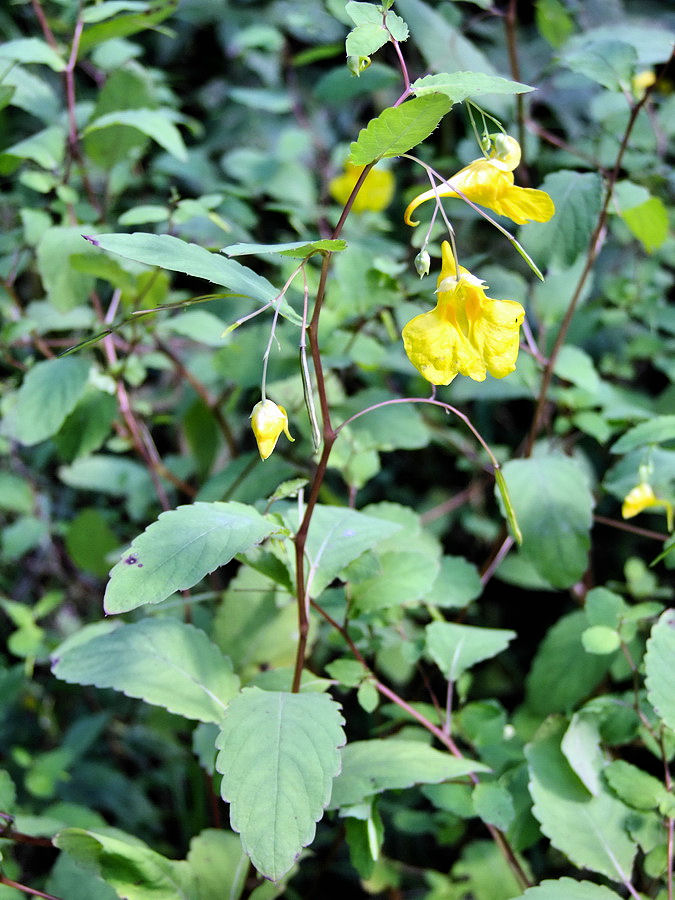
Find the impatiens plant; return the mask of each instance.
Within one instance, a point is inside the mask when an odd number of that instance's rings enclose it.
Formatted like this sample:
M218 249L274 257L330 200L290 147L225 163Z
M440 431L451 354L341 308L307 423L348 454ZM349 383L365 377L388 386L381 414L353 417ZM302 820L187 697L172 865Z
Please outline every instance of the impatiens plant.
M668 233L668 138L673 136L672 27L665 9L627 2L450 3L263 0L254 3L35 0L0 14L0 112L4 124L0 307L2 326L0 601L7 635L0 663L0 900L223 900L376 895L444 900L674 900L675 616L672 587L675 462L674 318L667 302L675 245Z

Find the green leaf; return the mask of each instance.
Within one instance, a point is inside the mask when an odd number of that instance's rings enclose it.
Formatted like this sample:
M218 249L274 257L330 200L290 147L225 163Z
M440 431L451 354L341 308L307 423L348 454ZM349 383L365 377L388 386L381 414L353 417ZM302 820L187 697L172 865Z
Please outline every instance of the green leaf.
M0 45L0 60L10 60L24 64L45 64L56 72L63 72L66 67L65 60L46 41L33 37L19 38L7 41Z
M646 251L650 253L659 248L664 244L668 236L669 228L668 212L663 202L659 197L651 196L648 200L641 204L621 212L621 217L631 232L642 244Z
M131 458L102 454L95 454L77 460L70 465L60 467L58 471L59 478L64 483L77 489L94 491L113 496L121 496L126 498L129 514L137 520L142 517L152 499L156 499L151 480L146 468Z
M158 603L176 591L190 588L215 569L230 561L233 557L257 544L275 530L275 526L264 518L253 508L236 502L226 503L216 501L212 503L198 502L162 513L131 545L111 571L104 599L105 610L108 614L125 612L149 603Z
M463 557L455 556L444 556L441 560L440 569L431 590L426 597L426 601L431 604L443 608L462 608L467 606L481 595L483 588L477 567Z
M94 508L84 508L76 515L69 524L65 535L65 542L68 553L77 566L84 571L99 577L106 577L109 570L109 565L105 557L119 546L119 541L116 535L109 526L107 521L102 512Z
M668 609L661 616L652 629L644 659L646 674L647 695L649 700L661 718L671 730L675 730L675 668L672 663L675 658L675 609Z
M508 630L477 627L434 621L426 626L426 651L438 666L448 680L456 681L461 674L479 662L493 657L503 651L516 636L516 632Z
M539 646L526 681L527 704L536 712L543 715L552 712L566 712L590 694L606 673L611 662L609 657L585 653L581 640L582 635L588 626L588 621L583 611L576 611L560 618L549 630Z
M549 454L522 460L511 460L504 465L503 472L523 537L521 554L532 562L537 571L555 587L569 587L581 578L586 568L592 521L593 497L590 491L585 473L574 459L557 454Z
M126 900L192 900L194 893L189 883L190 873L184 862L169 860L152 850L139 839L114 828L95 829L67 828L60 831L53 839L55 846L68 854L85 869L94 871L117 891L118 895Z
M216 253L212 253L193 243L188 243L170 235L160 235L138 232L131 234L103 234L90 239L91 243L105 250L150 266L157 266L173 271L177 271L225 286L235 293L266 303L274 301L279 293L269 281L252 270ZM280 308L282 313L299 324L302 320L284 300Z
M661 803L668 800L669 794L664 785L656 778L643 771L636 766L623 760L614 760L604 768L603 774L613 791L626 803L630 806L637 809L657 809Z
M555 259L568 266L572 264L580 253L587 249L590 237L597 222L602 202L602 179L595 173L580 173L568 170L548 174L540 187L551 195L557 211L548 223L530 223L520 228L520 240L539 265L543 268Z
M230 582L216 611L213 626L213 637L220 648L232 661L235 669L245 680L261 670L293 665L297 646L297 605L288 590L247 566L242 566Z
M83 242L80 228L74 227L54 226L45 231L37 247L38 270L50 302L59 312L64 313L81 304L89 303L89 295L96 284L93 276L76 271L69 263L70 256L87 250L87 245Z
M515 811L512 797L509 791L504 785L494 782L482 782L476 785L472 794L472 799L475 812L484 822L491 824L503 831L507 829L515 817Z
M35 500L31 486L27 480L16 474L6 471L0 471L0 510L28 514L33 510Z
M169 153L182 162L187 162L188 154L180 132L170 118L171 111L164 111L157 109L126 109L109 112L89 123L83 133L84 135L113 126L121 125L131 127L150 137Z
M554 719L546 723L525 751L530 774L529 788L534 802L532 812L541 825L541 830L558 850L562 851L575 866L600 873L613 880L625 882L630 879L636 848L623 827L629 809L612 795L602 789L595 797L587 791L570 767L559 746L565 723Z
M389 36L380 23L365 23L354 28L348 35L346 41L345 48L347 56L354 56L358 57L369 56L375 52L389 40Z
M317 505L310 524L305 551L308 562L308 589L312 597L318 596L346 566L363 553L402 529L399 524L370 516L348 508ZM297 507L293 506L284 512L284 521L291 530L296 530L298 526ZM294 567L294 556L289 562L292 571Z
M620 900L620 895L603 886L586 881L579 881L566 877L555 880L544 880L539 885L529 888L515 900Z
M141 0L105 0L94 6L85 8L81 13L81 19L84 24L92 24L103 21L112 17L121 12L147 12L151 5Z
M264 255L278 253L282 255L300 259L306 258L318 251L327 252L338 252L347 248L347 242L343 240L320 239L312 242L301 241L273 244L238 243L223 248L221 252L225 253L228 257L234 257L246 255Z
M21 159L28 159L33 161L39 166L47 170L52 170L59 167L63 162L65 150L66 132L64 128L60 126L52 125L9 147L1 152L0 157L11 156Z
M375 739L349 743L342 751L342 771L334 781L330 809L352 806L375 794L388 790L401 789L417 784L435 784L453 778L461 778L473 772L489 771L488 767L478 762L464 758L458 758L430 747L419 741L399 739Z
M197 889L195 900L237 900L242 895L248 874L249 862L242 848L240 839L231 832L214 829L206 829L190 841L190 847L187 858L187 862L192 870Z
M370 121L366 127L360 131L357 141L351 144L349 161L356 165L364 165L375 161L380 158L397 156L405 153L429 136L452 106L452 102L443 94L433 94L429 96L412 99L398 107L387 108L376 118Z
M605 625L595 625L586 629L581 636L582 644L586 652L600 655L611 654L619 648L621 641L619 633L613 628Z
M538 30L544 39L556 49L563 45L568 37L574 30L574 23L565 6L560 0L536 0L535 11L535 19Z
M90 363L75 356L37 362L26 376L16 396L16 402L3 422L3 433L8 434L21 443L27 446L38 444L55 434L72 411L85 391L90 369Z
M561 63L573 71L581 74L609 89L617 92L630 89L631 80L637 60L637 53L632 45L618 41L599 41L585 44L583 48L570 50L562 55Z
M421 52L429 69L436 72L451 71L464 71L483 72L493 75L497 74L495 69L485 54L471 41L464 36L459 28L453 27L445 17L431 5L420 0L397 0L396 8L408 23L413 40Z
M124 38L145 30L151 29L168 17L174 12L177 6L177 0L160 0L153 4L144 4L145 9L140 12L132 12L128 15L123 15L89 25L84 29L79 47L79 58L86 54L93 46L114 38Z
M221 794L230 805L231 827L240 834L243 848L258 871L275 882L290 869L302 849L314 839L315 827L329 801L333 779L340 768L339 747L344 744L343 721L337 704L327 694L267 692L247 687L229 706L223 728L217 740L218 754L215 768L222 773Z
M612 446L611 452L615 454L622 454L647 445L667 442L675 440L675 415L659 415L651 418L634 426L624 433Z
M420 553L399 550L380 554L377 558L378 570L371 576L352 585L352 599L357 608L364 614L402 604L414 604L423 599L431 589L439 570L439 563Z
M66 647L62 655L58 647L53 656L53 675L66 682L114 689L187 718L221 724L228 703L238 690L240 680L233 674L231 663L200 629L171 618L153 618L121 626L106 634L98 635L76 646Z
M454 104L469 98L485 94L517 94L529 92L535 89L530 86L501 77L480 72L461 72L445 73L424 76L412 83L411 88L415 96L423 96L430 93L439 93L447 95Z
M637 54L638 65L648 65L668 60L671 54L675 35L663 22L658 24L645 24L639 19L627 17L614 24L587 29L571 38L565 48L569 51L585 51L592 52L592 47L599 42L623 42L633 46Z

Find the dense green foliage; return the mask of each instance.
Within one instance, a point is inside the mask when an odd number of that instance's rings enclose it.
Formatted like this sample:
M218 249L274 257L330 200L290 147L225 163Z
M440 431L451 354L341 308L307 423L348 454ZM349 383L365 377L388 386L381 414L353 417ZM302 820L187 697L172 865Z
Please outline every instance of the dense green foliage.
M675 754L675 616L673 604L675 469L675 316L667 301L675 250L669 231L669 142L675 133L675 95L669 76L675 18L659 2L540 0L534 3L306 0L30 0L0 9L0 366L0 614L6 639L0 652L0 900L223 900L376 895L434 900L672 900L675 802L669 767Z

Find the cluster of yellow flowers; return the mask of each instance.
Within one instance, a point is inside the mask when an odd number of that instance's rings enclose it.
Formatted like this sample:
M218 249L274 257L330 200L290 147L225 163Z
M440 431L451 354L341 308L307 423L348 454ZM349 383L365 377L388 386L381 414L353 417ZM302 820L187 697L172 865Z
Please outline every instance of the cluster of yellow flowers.
M436 385L448 385L459 373L481 382L488 372L499 379L514 371L519 347L519 328L526 316L523 307L515 300L501 300L487 297L485 284L460 265L458 273L449 243L442 244L442 267L437 286L437 303L434 309L411 320L403 329L404 346L409 359L426 379ZM411 216L419 206L429 200L444 197L459 197L485 207L520 224L530 221L545 222L556 212L553 202L547 192L515 186L513 171L520 162L521 152L519 142L507 135L497 135L491 155L475 160L438 187L419 194L407 207L404 218L407 224L416 225Z
M517 301L488 298L484 282L456 263L449 242L442 242L442 267L437 286L437 302L435 308L412 319L403 329L404 348L411 362L428 381L436 385L448 385L459 373L482 382L488 373L500 379L514 370L519 346L519 330L526 312ZM513 172L521 158L520 144L509 135L496 135L490 156L478 158L435 189L422 192L409 204L404 217L407 224L416 225L411 216L420 205L431 199L458 197L483 206L520 224L531 221L546 222L555 212L553 201L545 191L515 186ZM291 441L286 410L266 398L255 406L252 415L252 426L262 459L270 457L282 430ZM391 202L394 191L394 176L387 170L371 169L352 205L352 212L381 211ZM345 204L364 168L346 163L344 173L333 180L329 187L332 198Z

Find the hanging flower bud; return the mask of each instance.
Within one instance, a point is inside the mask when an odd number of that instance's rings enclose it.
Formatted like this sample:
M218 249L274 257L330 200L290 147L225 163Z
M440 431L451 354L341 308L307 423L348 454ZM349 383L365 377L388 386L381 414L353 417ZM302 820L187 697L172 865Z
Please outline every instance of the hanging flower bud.
M367 56L349 56L347 59L347 66L353 76L359 77L361 73L371 65L371 59Z
M429 274L431 260L429 252L425 249L422 249L415 258L414 263L417 272L421 279L422 278Z
M267 398L258 402L254 407L251 414L251 425L262 460L266 460L273 452L280 434L283 432L290 441L294 441L288 429L288 417L285 409Z

